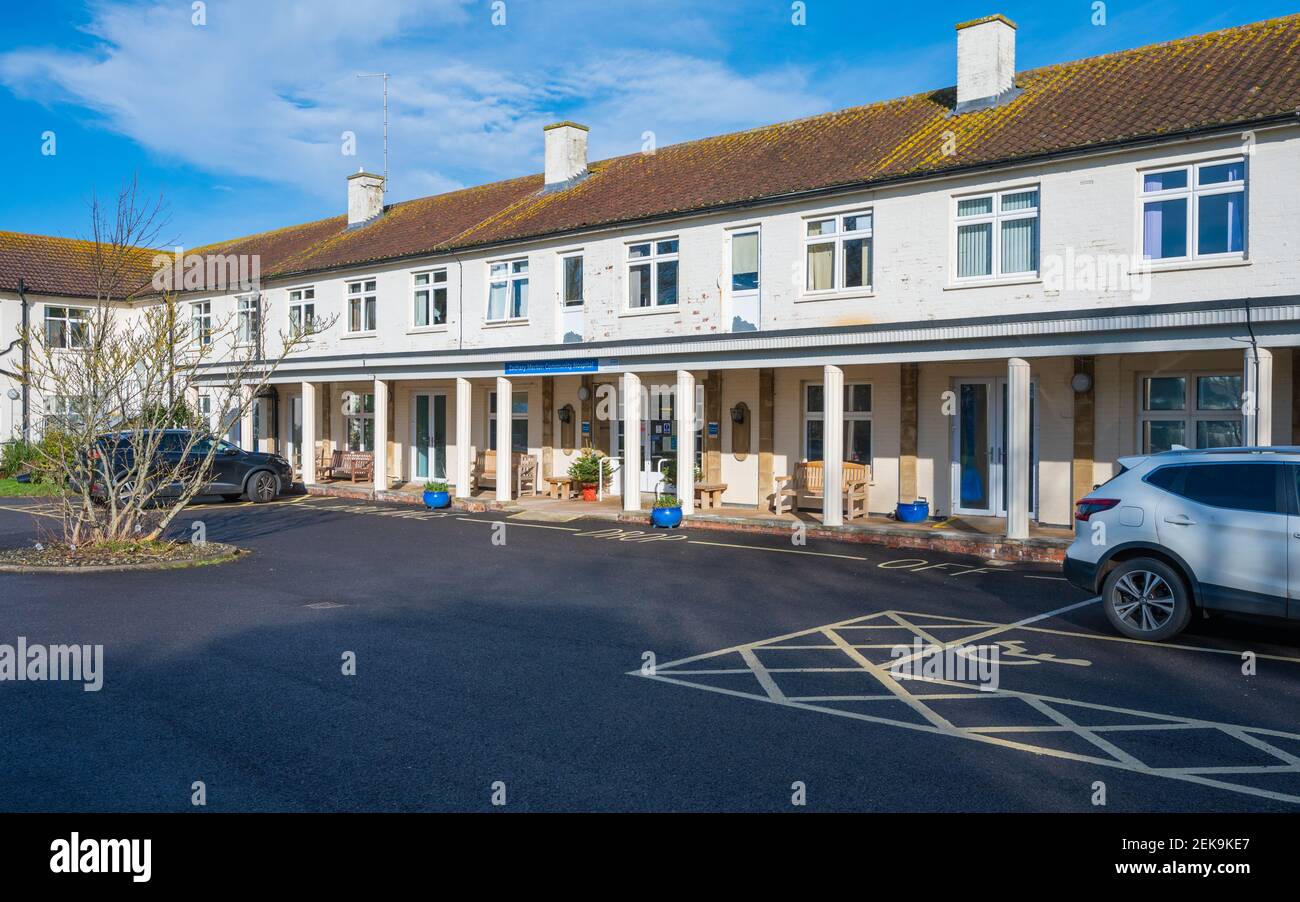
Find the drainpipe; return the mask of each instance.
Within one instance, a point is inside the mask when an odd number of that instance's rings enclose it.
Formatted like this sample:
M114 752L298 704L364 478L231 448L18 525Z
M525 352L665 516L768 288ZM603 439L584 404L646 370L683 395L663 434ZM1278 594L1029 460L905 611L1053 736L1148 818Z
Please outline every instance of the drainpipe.
M30 391L28 383L28 375L30 371L30 350L28 338L30 319L30 306L25 294L25 280L20 277L17 282L17 289L21 303L21 321L22 369L23 378L21 388L22 426L22 436L24 442L30 442Z
M1258 344L1252 321L1252 311L1249 297L1244 302L1245 313L1253 364L1253 375L1254 384L1245 386L1246 391L1250 391L1254 410L1251 420L1254 436L1243 436L1243 442L1248 446L1258 446L1260 401L1259 390L1259 359Z

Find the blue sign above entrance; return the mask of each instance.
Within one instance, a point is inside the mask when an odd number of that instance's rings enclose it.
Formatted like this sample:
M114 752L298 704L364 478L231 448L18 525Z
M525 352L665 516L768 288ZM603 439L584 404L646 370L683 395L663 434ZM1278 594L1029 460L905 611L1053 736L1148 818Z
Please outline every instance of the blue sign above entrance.
M545 375L579 373L590 373L598 371L598 359L594 358L547 361L508 362L505 365L505 375Z

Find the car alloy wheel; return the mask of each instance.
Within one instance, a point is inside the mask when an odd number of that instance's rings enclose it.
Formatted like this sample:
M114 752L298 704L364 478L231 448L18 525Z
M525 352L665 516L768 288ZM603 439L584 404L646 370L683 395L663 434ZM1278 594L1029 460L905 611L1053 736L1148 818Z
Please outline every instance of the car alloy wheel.
M1133 570L1122 575L1115 583L1109 600L1118 619L1128 624L1134 629L1145 633L1156 632L1170 622L1178 602L1172 589L1162 576L1147 570Z
M249 492L251 500L258 503L268 502L274 499L277 493L275 477L271 473L262 472L255 475Z

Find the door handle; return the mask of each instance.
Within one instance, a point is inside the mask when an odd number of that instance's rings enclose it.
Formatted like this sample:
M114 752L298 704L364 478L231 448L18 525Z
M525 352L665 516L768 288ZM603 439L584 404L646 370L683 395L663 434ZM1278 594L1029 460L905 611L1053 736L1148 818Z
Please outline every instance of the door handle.
M1182 514L1174 516L1167 516L1164 518L1164 522L1174 525L1186 526L1189 525L1195 525L1195 521L1186 515Z

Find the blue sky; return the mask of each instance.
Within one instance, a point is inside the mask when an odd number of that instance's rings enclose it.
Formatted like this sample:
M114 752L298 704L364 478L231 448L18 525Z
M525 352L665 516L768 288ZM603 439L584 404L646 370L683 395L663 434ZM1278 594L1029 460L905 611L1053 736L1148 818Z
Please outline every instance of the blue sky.
M868 0L805 0L806 25L793 24L790 0L504 0L505 23L494 25L494 0L207 0L205 25L195 25L191 0L51 0L29 5L8 0L0 26L0 160L8 189L0 194L0 229L80 237L88 230L87 202L92 193L110 194L135 173L146 191L164 197L170 221L162 238L191 246L345 212L345 174L382 168L381 82L355 78L357 72L390 72L390 201L541 171L542 124L567 117L590 124L593 159L636 151L648 130L663 145L954 84L956 22L999 11L1018 22L1018 66L1021 70L1296 12L1295 4L1274 2L1107 1L1104 26L1094 24L1093 0L928 2L922 7ZM342 153L344 131L356 133L356 156ZM42 155L44 133L55 133L55 154Z

